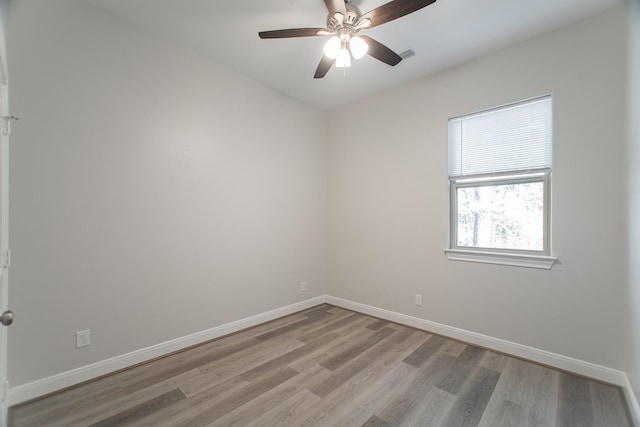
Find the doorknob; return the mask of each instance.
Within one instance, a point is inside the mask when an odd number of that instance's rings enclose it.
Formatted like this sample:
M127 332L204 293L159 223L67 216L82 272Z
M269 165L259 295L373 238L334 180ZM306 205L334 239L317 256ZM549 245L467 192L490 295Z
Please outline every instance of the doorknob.
M12 324L14 317L14 315L12 311L8 310L3 313L2 314L0 318L0 323L5 326L8 326Z

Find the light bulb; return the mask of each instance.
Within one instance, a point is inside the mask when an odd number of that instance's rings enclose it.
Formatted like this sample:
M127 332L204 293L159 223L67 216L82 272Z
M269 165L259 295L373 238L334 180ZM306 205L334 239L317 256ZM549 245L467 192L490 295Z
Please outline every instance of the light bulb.
M340 49L336 59L336 67L342 67L342 68L351 66L351 56L349 50L345 47Z
M331 59L336 59L340 50L341 46L341 42L339 37L335 36L329 39L325 45L323 50L325 55L326 56Z
M360 59L366 54L368 50L368 46L366 42L361 38L357 36L353 36L350 40L349 44L351 52L355 59Z

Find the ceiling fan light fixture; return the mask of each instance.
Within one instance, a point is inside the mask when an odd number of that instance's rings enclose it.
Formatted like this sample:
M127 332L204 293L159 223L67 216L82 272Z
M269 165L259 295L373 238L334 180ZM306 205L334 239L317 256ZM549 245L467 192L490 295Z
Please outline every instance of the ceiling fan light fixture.
M390 66L395 66L406 57L399 55L389 48L376 40L366 35L359 37L355 36L362 30L375 27L408 15L436 2L436 0L389 0L384 4L375 8L364 14L353 3L360 0L323 0L325 6L329 13L326 20L326 28L295 28L266 31L259 31L258 36L262 39L271 39L322 36L332 36L323 47L323 55L313 77L317 79L324 78L333 65L337 67L344 68L351 66L351 57L358 59L367 54L373 58Z
M359 59L366 55L368 51L368 46L366 42L361 38L357 36L353 36L355 37L351 37L349 44L351 53L355 59Z
M351 67L351 55L349 51L346 47L344 47L339 50L338 55L336 59L336 67L343 68Z
M325 45L323 50L325 55L326 56L331 59L337 59L341 48L341 41L339 37L335 36L329 39Z

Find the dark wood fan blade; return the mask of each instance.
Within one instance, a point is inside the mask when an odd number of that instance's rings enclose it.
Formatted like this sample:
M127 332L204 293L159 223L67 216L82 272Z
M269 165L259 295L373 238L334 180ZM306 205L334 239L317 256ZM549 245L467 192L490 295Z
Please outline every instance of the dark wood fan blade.
M284 38L301 37L305 37L323 35L327 33L326 29L322 28L298 28L296 29L288 29L265 31L259 32L259 36L261 39Z
M318 66L314 75L314 78L317 79L323 78L328 72L335 62L335 59L333 59L329 58L325 55L324 54Z
M346 9L344 0L324 0L324 2L329 12L330 16L334 16L336 12L337 13L341 13L344 16L346 16Z
M367 43L368 47L367 54L378 60L392 66L396 65L403 59L392 50L386 46L370 37L363 35L359 36Z
M435 2L437 0L394 0L385 4L362 15L359 21L366 19L371 21L369 28L391 21L414 12Z

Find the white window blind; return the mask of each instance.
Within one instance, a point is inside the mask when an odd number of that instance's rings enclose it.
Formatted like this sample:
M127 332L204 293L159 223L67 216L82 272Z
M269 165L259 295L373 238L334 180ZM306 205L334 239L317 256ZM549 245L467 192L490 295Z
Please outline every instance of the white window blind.
M455 118L449 119L449 176L453 179L471 176L501 174L508 172L551 168L552 113L550 95L499 108Z

